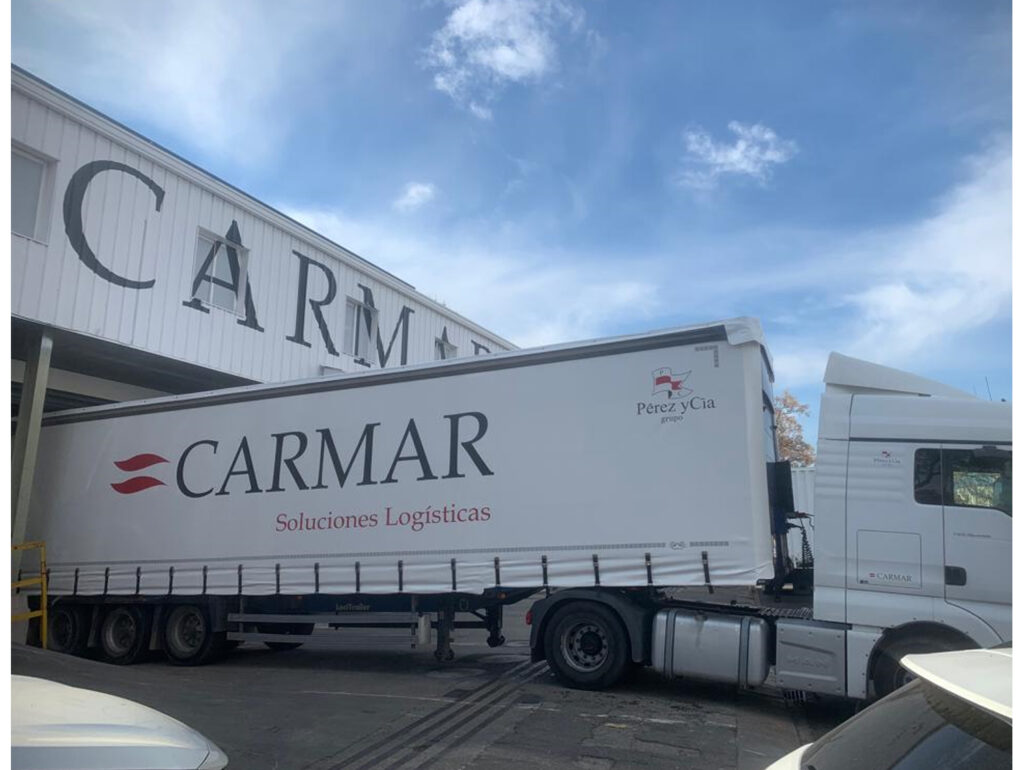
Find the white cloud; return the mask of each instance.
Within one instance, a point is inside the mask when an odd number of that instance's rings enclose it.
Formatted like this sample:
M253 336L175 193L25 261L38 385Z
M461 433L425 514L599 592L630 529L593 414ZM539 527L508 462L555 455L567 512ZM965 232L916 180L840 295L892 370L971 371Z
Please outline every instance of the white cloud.
M814 296L818 307L800 317L785 336L772 340L780 380L796 385L820 382L829 351L834 350L876 362L923 373L937 365L955 369L972 356L964 342L1001 319L1008 319L1011 308L1011 155L1009 142L998 142L965 163L965 178L936 202L934 213L922 219L848 238L824 239L805 275L794 275L796 291Z
M760 124L745 124L732 120L727 127L736 137L734 142L717 142L701 127L684 132L683 138L686 146L687 155L684 161L684 167L677 180L680 185L700 190L715 188L721 176L732 175L751 178L762 184L768 180L774 167L789 161L797 152L796 142L781 139L772 129Z
M968 161L969 178L944 197L936 214L921 222L886 234L885 242L871 268L874 279L870 286L849 295L848 300L859 310L864 329L853 344L856 354L873 354L899 360L918 355L946 337L981 326L1009 311L1011 298L1011 212L1012 166L1009 144L1001 143Z
M464 0L454 7L442 28L435 32L426 53L425 64L434 71L433 86L482 119L490 119L493 114L489 105L503 86L539 81L558 68L558 47L556 36L563 29L580 30L584 14L571 0Z
M47 37L14 41L14 60L87 101L157 125L208 152L227 155L235 160L257 160L276 149L276 144L287 129L287 113L279 104L307 69L318 63L319 39L327 28L343 28L335 4L284 4L262 0L240 3L229 0L168 0L159 3L110 0L71 2L40 0L30 10L50 22Z
M482 120L491 120L493 117L493 111L489 108L474 102L469 102L468 107L469 111L478 118Z
M404 279L468 317L524 346L561 342L739 315L759 315L767 327L780 387L812 386L820 382L830 350L926 374L939 362L948 366L964 359L964 342L1009 315L1010 306L1010 147L1004 142L965 163L963 180L936 201L932 213L924 218L853 235L843 232L775 229L746 231L704 242L686 239L655 252L609 255L585 249L568 250L539 243L531 222L480 221L442 228L392 215L378 219L354 218L339 211L280 209Z
M404 221L355 219L339 213L281 206L285 213L409 282L426 295L436 299L469 318L525 347L590 338L607 334L616 324L642 322L658 313L656 282L636 277L637 263L590 264L578 256L507 245L500 224L485 232L450 231L432 232L424 228L404 227Z
M415 211L436 198L437 189L432 183L410 182L404 186L402 194L392 203L393 208L404 213Z

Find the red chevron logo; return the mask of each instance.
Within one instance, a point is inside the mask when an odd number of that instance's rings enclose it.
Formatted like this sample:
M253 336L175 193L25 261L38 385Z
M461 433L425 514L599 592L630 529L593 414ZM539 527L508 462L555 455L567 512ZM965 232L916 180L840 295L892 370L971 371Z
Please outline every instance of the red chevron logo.
M168 462L164 457L151 453L141 453L125 459L113 462L118 469L127 472L136 472L159 464ZM157 486L164 486L164 482L152 476L145 475L132 477L117 483L111 483L111 487L120 494L133 494Z

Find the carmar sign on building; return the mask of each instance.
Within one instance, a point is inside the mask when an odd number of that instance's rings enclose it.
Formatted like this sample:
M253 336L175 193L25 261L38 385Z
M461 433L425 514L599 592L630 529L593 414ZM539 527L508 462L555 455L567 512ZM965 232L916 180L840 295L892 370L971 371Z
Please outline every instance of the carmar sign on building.
M14 453L14 500L34 461L31 412L57 409L262 382L283 381L509 350L512 344L415 291L412 286L18 68L12 66L12 210L11 272L13 401L21 415Z
M328 370L353 371L510 349L511 344L414 291L408 284L15 67L12 71L12 313L14 318L116 344L247 381L276 381L317 376Z

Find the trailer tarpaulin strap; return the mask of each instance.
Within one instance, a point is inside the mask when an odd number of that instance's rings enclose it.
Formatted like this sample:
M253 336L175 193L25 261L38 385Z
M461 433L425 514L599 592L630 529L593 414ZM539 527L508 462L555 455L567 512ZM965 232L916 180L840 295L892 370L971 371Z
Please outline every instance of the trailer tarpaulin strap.
M169 569L169 578L168 595L171 595L173 593L174 573L174 568L172 565Z
M453 591L457 590L456 563L456 559L452 558L450 561L451 577L452 581L451 585Z
M651 555L648 551L645 555L645 564L647 580L647 585L653 585L653 581L652 564Z
M79 569L77 566L74 571L73 595L77 595L79 579Z
M356 560L355 565L356 591L356 593L360 593L361 587L360 562Z
M202 571L202 589L201 594L205 595L207 590L208 576L208 569L207 565L204 565Z
M136 579L135 584L135 593L136 595L140 594L141 582L141 567L137 566L135 575Z
M237 568L237 573L238 593L240 597L243 592L243 565L239 564Z
M314 593L319 594L320 592L320 565L317 561L314 565Z
M104 571L104 581L103 596L107 595L108 591L109 581L109 574L110 570L107 566Z
M400 593L403 589L404 578L403 571L403 560L398 560L397 566L398 568L398 589Z
M592 555L595 585L600 585L600 579L599 558L596 553Z
M546 595L550 595L550 589L548 583L548 561L546 555L541 555L542 573L542 584L545 589Z
M281 568L280 563L275 563L275 593L280 595L281 591L281 583L280 579L281 573Z
M494 559L494 563L495 585L496 587L501 585L500 566L500 558L496 556Z
M714 593L714 589L711 583L708 553L707 551L702 551L701 555L704 577L706 587L707 586L709 594Z

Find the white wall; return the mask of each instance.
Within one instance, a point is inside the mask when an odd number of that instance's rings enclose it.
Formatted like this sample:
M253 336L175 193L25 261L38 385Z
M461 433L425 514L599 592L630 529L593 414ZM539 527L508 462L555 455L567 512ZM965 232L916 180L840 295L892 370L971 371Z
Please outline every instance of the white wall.
M12 314L262 382L319 376L325 367L347 371L364 369L343 352L345 297L364 298L360 284L370 290L379 313L379 334L385 351L405 310L408 324L407 364L435 360L435 341L445 329L459 356L473 355L477 344L496 351L512 348L511 344L412 290L401 281L16 69L12 74L12 144L49 160L50 183L44 197L45 221L35 240L12 233ZM198 230L225 235L234 221L249 256L248 278L256 321L214 307L203 312L183 304L191 299ZM338 355L330 353L309 304L305 302L304 345L294 340L300 292L300 259L297 252L330 270L338 285L335 300L323 307L324 319ZM82 189L81 205L67 197L72 176L92 161L113 161L120 166L97 171ZM71 242L76 214L80 210L84 239L102 267L93 266ZM320 267L309 268L308 299L323 299L328 280ZM403 333L399 330L387 366L400 364ZM145 288L117 285L122 280L153 283ZM382 365L375 352L371 365ZM107 267L115 277L101 275Z

